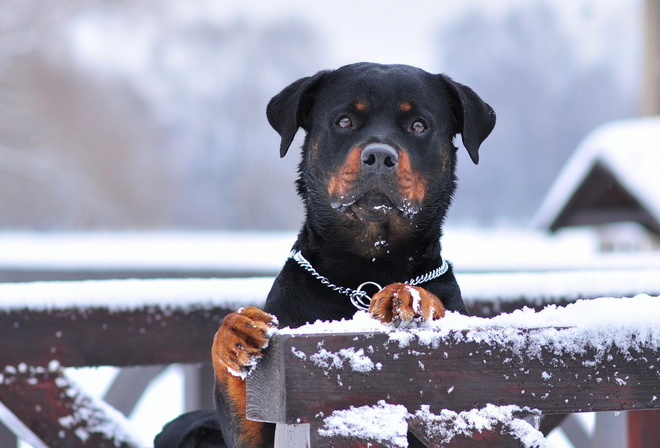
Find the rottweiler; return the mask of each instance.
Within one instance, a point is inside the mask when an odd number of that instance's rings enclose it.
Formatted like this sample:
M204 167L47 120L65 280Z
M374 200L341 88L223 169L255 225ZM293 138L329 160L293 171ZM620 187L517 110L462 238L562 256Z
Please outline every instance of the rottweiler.
M275 280L263 309L248 307L226 316L216 335L211 349L216 381L215 396L217 411L193 414L169 424L157 439L156 448L205 446L253 448L273 447L275 425L246 420L245 377L260 357L275 327L296 327L319 320L338 320L351 317L361 308L380 321L397 325L412 324L441 318L446 310L468 313L451 267L442 257L440 240L442 225L456 187L457 148L453 142L458 133L473 163L479 163L479 147L495 126L495 112L473 90L442 74L432 74L412 66L357 63L297 80L274 97L267 106L267 119L281 137L280 156L284 157L300 127L306 132L296 187L304 203L306 218L288 260ZM409 434L410 446L421 446L418 441Z

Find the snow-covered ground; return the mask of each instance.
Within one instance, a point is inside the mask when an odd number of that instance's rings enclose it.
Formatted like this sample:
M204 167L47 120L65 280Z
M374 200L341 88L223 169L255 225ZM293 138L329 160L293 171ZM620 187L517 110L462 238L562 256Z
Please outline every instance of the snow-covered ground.
M0 269L29 270L123 270L163 270L178 271L211 270L228 277L246 271L272 275L279 271L295 240L295 232L186 232L56 233L1 232L0 237ZM660 268L660 252L600 253L597 233L587 229L564 230L554 234L525 229L479 229L447 228L443 240L443 255L451 261L458 272L483 272L631 268Z
M214 270L229 276L245 271L273 273L280 269L295 239L295 233L221 232L183 232L57 233L5 232L0 234L0 269L93 271L122 270L164 270L175 271Z

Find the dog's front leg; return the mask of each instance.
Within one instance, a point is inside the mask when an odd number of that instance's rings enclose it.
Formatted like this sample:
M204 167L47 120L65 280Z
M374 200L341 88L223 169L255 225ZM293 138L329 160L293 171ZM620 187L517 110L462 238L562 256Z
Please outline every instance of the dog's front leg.
M226 317L215 336L212 351L212 358L216 382L215 397L225 441L231 448L259 448L272 447L274 442L274 425L251 421L246 418L246 390L245 379L250 370L255 366L277 325L277 318L255 307L246 307Z

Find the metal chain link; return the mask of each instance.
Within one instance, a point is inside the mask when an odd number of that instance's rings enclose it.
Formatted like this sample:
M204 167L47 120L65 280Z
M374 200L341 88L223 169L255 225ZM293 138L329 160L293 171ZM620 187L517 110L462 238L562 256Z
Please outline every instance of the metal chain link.
M336 285L330 282L327 277L320 274L302 254L300 250L291 252L289 257L298 263L304 269L323 284L333 290L340 293L348 296L355 307L361 310L368 310L371 297L365 292L360 289L367 284L377 285L379 292L383 288L376 283L367 281L360 285L357 290ZM419 285L440 277L448 271L449 266L446 260L443 260L442 265L435 269L427 273L421 275L405 283L414 286Z

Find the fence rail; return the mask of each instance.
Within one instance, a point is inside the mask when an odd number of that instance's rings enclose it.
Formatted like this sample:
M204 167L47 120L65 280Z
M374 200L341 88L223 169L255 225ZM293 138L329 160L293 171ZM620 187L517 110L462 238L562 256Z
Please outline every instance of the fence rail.
M0 310L0 397L0 419L11 423L10 428L37 447L68 447L139 446L133 437L122 432L121 417L99 401L87 397L68 382L61 370L66 367L110 365L117 366L140 366L208 362L210 342L224 316L242 305L260 305L268 288L270 279L244 279L240 280L176 281L113 281L0 285L3 306ZM485 299L472 301L472 305L482 302L486 305L480 313L486 315L522 305L532 305L538 308L551 301L552 297L530 299L517 296L494 303ZM622 408L645 405L638 386L618 373L620 369L610 373L610 378L620 378L626 385L610 384L619 395L627 400ZM413 360L441 373L446 370L446 364L434 366L433 361L425 358ZM504 388L513 396L520 390L516 381L510 380ZM338 351L342 342L349 348L353 340L340 340L326 346ZM541 383L537 391L526 385L525 396L539 395L543 389ZM656 419L642 425L645 434L649 434L648 428L660 427ZM559 413L573 408L551 400ZM467 366L472 356L462 360L456 347L456 359ZM116 429L110 432L103 422L116 422ZM452 400L458 400L458 385L453 385ZM383 363L382 376L395 365ZM501 378L492 377L491 386L496 387ZM431 397L435 392L429 388L424 394ZM498 365L493 357L488 366ZM567 297L560 300L567 303L574 299ZM542 383L547 389L551 380ZM491 350L491 356L496 356L497 350ZM643 376L634 381L647 381ZM375 351L378 344L372 342Z
M357 332L315 333L313 327L306 331L281 332L272 340L266 355L248 378L248 417L254 420L278 423L283 439L278 446L357 447L363 434L390 434L391 420L376 431L368 431L369 426L378 426L377 421L369 421L370 409L384 414L401 407L408 429L427 446L469 446L468 440L487 440L492 446L543 446L540 441L527 445L522 440L540 436L530 425L521 437L518 431L525 422L512 423L515 414L559 414L592 411L611 411L660 409L660 326L640 327L637 335L635 326L618 322L616 315L597 329L572 327L520 328L509 326L482 329L443 331L431 330L386 331L369 329ZM386 440L367 438L369 442L388 447L407 446L405 429ZM639 434L647 437L651 429L631 435L629 446L660 446L660 434L657 430L650 445L637 444ZM480 422L505 413L514 414L504 419L496 418L491 427L468 423L475 411ZM656 305L652 311L640 307L640 322L648 316L643 313L659 311ZM452 426L455 420L461 420L460 430ZM649 304L660 299L648 297ZM602 300L592 303L596 308Z

